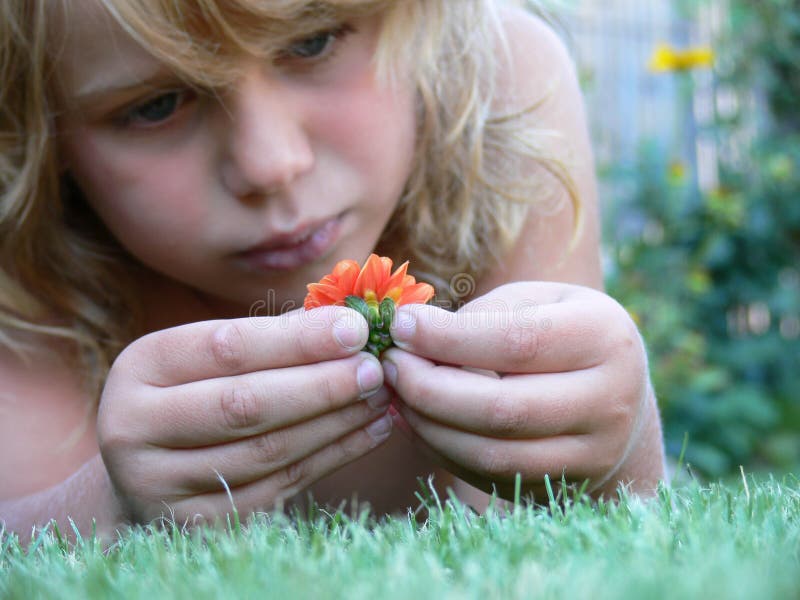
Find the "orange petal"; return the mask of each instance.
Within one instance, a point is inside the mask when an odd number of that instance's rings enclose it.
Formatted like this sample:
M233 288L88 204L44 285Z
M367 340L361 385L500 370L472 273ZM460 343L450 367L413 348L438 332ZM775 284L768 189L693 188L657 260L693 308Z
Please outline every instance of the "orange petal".
M316 298L310 294L305 297L304 303L304 310L310 310L324 305Z
M338 261L332 272L335 276L340 277L345 273L354 270L357 272L360 270L360 267L356 261L349 259Z
M338 281L336 278L335 278L330 274L329 274L324 277L318 282L319 284L330 285L336 286Z
M388 278L392 268L393 262L391 258L385 257L380 257L381 262L385 278Z
M343 302L348 293L333 285L327 284L320 283L316 284L309 284L307 287L309 293L308 296L314 298L322 305L331 305Z
M350 259L339 261L332 272L333 278L336 278L336 285L349 294L353 292L354 286L360 271L360 267L356 261Z
M382 301L386 297L391 297L398 305L414 303L424 303L430 300L435 292L433 287L425 283L417 283L414 277L407 274L409 262L405 262L392 273L392 260L387 257L381 257L373 253L369 256L362 269L354 260L343 260L338 262L331 273L324 276L319 282L307 285L308 293L304 301L304 307L308 309L326 305L343 305L346 297L352 293L375 303Z
M318 293L326 296L334 300L342 299L348 294L346 290L344 290L338 286L334 285L322 284L311 284L314 286L314 290Z
M377 255L373 253L370 255L358 276L353 289L354 294L363 297L367 290L377 291L380 287L382 282L388 277L388 270L391 269L391 259L386 259L390 263L387 270L386 263Z
M385 298L391 298L397 305L403 293L403 288L399 286L396 286L386 291L384 295L382 296L381 300Z
M390 290L403 287L403 282L406 276L406 272L410 261L406 261L394 271L390 277L383 284L382 289L378 290L378 294L381 299L390 293Z
M426 283L418 283L404 288L402 295L397 302L398 307L400 305L416 303L426 303L434 296L435 292L434 288L430 285Z
M413 285L417 284L416 283L415 277L410 275L406 275L403 279L401 285L403 287L407 287Z

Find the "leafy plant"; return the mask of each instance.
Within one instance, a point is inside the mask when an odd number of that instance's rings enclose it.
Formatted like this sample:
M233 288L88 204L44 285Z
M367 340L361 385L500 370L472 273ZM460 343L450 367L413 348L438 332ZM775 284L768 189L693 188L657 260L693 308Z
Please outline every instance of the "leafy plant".
M668 451L677 457L685 434L689 435L686 459L703 473L714 476L728 473L741 464L749 468L792 469L800 466L800 201L800 0L747 1L732 0L728 27L717 44L717 91L737 100L716 118L712 131L723 150L719 163L720 185L701 193L681 160L666 156L655 141L643 142L640 163L635 170L611 169L604 175L611 181L630 186L634 192L606 212L606 233L612 265L607 283L611 294L618 298L638 320L649 347L654 384L662 407ZM684 79L683 93L691 93L692 73L675 73Z

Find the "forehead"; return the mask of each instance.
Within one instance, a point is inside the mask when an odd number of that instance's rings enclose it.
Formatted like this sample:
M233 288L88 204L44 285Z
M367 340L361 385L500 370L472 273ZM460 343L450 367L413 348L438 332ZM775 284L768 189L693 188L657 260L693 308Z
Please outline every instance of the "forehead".
M335 1L285 0L62 0L58 5L62 48L58 59L64 89L74 92L87 84L88 74L102 72L109 76L136 78L161 66L194 83L213 86L228 83L235 78L236 59L243 54L266 57L295 39L331 26L344 19L375 14L399 6L388 0L339 0Z
M146 78L158 65L156 59L125 31L97 0L81 0L77 2L58 3L55 32L54 57L60 87L69 96L83 94L112 84L122 79L134 81Z

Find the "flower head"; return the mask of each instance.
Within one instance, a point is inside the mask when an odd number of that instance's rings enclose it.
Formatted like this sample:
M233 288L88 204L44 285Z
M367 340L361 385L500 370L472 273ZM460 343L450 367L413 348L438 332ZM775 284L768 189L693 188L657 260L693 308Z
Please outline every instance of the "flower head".
M354 309L364 316L370 327L370 336L364 349L377 356L392 344L389 328L393 318L396 306L414 303L426 303L434 296L434 287L425 283L417 283L414 277L407 274L408 260L392 272L392 259L371 254L362 268L354 260L342 260L334 267L333 271L318 282L307 285L308 293L303 304L306 310L326 305L343 305Z
M396 305L428 302L434 295L433 287L425 283L417 283L414 277L407 274L409 262L405 262L392 273L392 259L371 254L362 268L354 260L341 260L334 268L332 272L324 277L317 283L307 284L308 294L305 299L304 306L306 310L325 305L345 305L347 296L358 296L368 303L380 304L386 298L391 298Z
M687 71L696 68L709 68L713 66L714 60L714 52L710 47L702 46L683 49L677 49L665 44L659 44L656 48L651 58L648 66L650 71L655 72L680 71Z

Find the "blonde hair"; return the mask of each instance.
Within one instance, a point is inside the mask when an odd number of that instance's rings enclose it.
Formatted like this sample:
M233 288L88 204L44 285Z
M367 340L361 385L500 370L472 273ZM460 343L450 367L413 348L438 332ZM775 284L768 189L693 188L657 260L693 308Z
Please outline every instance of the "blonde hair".
M416 151L412 175L377 249L399 260L410 259L419 275L435 284L440 298L449 298L448 280L456 273L483 274L513 242L538 187L531 173L520 174L519 164L533 159L565 186L574 205L578 203L574 187L561 161L544 153L534 128L521 126L521 117L535 106L512 115L495 115L493 105L499 56L505 54L497 2L490 0L459 2L424 0L335 0L196 0L189 5L178 0L101 0L112 17L146 49L192 84L215 87L235 79L235 61L240 54L267 55L294 39L350 17L384 12L384 26L376 57L378 74L390 84L400 66L410 67L418 95ZM113 358L136 336L141 323L140 307L126 284L138 263L125 253L82 201L80 194L59 171L55 147L54 119L58 109L52 74L56 51L46 45L52 37L52 3L44 0L12 0L0 4L0 299L0 343L24 356L41 336L73 343L88 386L98 393Z

